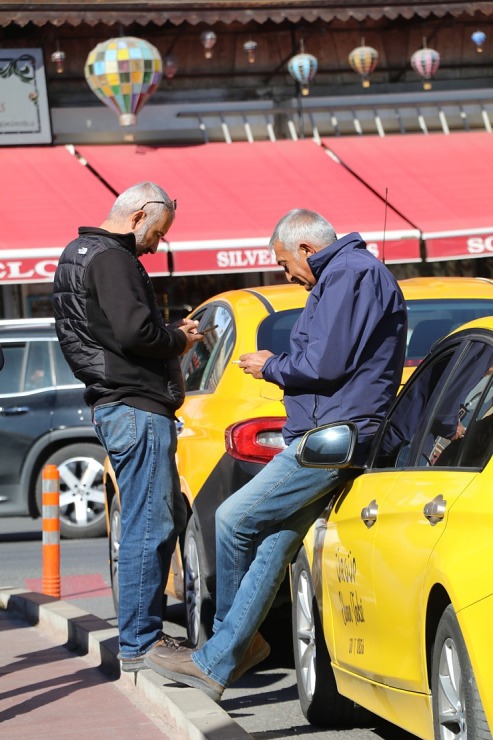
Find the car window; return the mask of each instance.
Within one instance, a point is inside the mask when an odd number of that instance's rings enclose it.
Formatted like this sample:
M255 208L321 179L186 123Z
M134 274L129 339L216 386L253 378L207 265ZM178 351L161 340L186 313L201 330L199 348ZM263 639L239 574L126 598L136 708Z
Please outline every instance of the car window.
M450 349L431 361L409 383L400 395L394 408L387 418L378 436L372 468L405 467L411 464L417 443L423 430L423 423L427 419L426 415L433 408L441 394L450 370L456 363L458 350Z
M54 381L50 361L50 354L49 349L51 342L43 341L35 341L29 343L27 349L27 356L24 385L24 390L27 391L37 390L54 386Z
M4 367L0 375L0 394L17 394L21 392L23 384L25 366L26 346L26 342L19 342L17 343L7 343L3 344L4 363Z
M428 353L435 341L441 338L462 324L484 316L493 315L493 301L489 300L457 299L441 300L411 300L406 302L408 313L408 336L405 366L410 367L416 367Z
M212 306L208 314L203 312L192 317L199 320L201 329L211 328L211 331L206 333L203 342L197 343L186 357L182 366L186 392L201 390L214 391L223 373L231 354L234 342L234 324L232 316L225 306Z
M257 350L270 350L273 354L278 355L284 352L290 352L289 339L292 328L294 324L300 315L303 309L292 309L271 314L263 320L259 327L257 337Z
M404 390L382 428L373 459L372 468L402 467L482 467L491 456L493 437L493 409L493 347L477 341L466 344L463 342L433 358Z
M424 438L423 444L422 457L426 456L433 467L483 467L489 459L493 450L493 387L492 383L493 363L493 348L480 342L472 342L468 348L430 420L429 434Z
M60 346L58 342L52 342L53 348L55 370L56 382L56 386L81 385L83 384L76 378L64 357Z

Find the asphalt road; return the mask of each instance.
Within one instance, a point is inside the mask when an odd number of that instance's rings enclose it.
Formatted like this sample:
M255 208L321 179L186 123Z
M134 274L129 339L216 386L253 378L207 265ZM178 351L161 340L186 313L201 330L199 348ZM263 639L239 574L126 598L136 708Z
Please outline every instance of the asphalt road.
M221 705L237 723L259 740L303 736L304 740L333 739L346 740L417 740L415 737L385 722L363 710L359 710L355 728L350 730L326 731L312 728L302 714L298 700L289 635L287 631L285 647L282 641L259 671L248 674L225 693ZM109 584L108 545L106 537L94 540L61 540L61 580L62 598L116 626L116 617ZM14 587L41 592L42 564L41 521L27 518L0 518L0 588ZM168 620L164 630L174 635L185 635L183 606L175 602L168 605Z

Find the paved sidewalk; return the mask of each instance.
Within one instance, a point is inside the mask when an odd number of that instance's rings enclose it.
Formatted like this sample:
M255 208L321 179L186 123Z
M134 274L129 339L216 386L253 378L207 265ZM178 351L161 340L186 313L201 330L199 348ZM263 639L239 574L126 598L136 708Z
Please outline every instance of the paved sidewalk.
M121 674L116 654L118 649L117 630L104 621L69 604L37 593L14 589L0 592L0 736L8 740L105 740L109 737L116 737L120 740L205 740L245 740L252 737L236 724L229 715L202 692L168 683L151 671L142 671L137 674Z
M144 739L149 740L172 740L180 736L174 726L166 726L158 717L152 718L135 706L116 684L88 659L70 651L40 629L29 625L22 618L0 609L0 734L10 740L25 738L50 739L72 738L77 739L106 740L109 732L120 740Z

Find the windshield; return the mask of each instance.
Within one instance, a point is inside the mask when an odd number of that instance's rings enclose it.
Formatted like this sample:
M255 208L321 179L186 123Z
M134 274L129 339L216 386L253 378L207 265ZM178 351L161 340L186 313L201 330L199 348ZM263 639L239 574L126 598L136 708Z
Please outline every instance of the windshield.
M407 301L408 315L408 328L407 347L405 367L415 367L419 364L429 351L434 342L464 323L486 316L493 315L493 300L458 299L418 300Z

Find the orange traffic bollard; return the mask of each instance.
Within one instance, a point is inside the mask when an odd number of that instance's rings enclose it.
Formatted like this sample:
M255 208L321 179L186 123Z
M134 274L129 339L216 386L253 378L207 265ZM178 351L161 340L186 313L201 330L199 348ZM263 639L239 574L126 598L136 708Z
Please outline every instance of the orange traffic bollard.
M59 472L56 465L47 465L43 468L42 477L42 560L43 564L42 577L42 593L60 599L61 595L60 564L60 550L59 491Z

